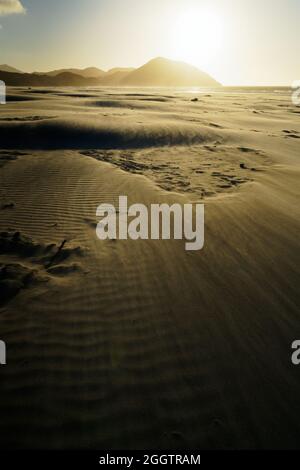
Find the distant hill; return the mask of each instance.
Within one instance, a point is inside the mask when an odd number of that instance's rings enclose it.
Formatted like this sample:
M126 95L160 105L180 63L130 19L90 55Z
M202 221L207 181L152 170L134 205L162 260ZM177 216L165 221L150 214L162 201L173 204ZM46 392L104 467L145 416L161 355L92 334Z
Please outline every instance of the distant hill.
M23 72L17 69L6 64L2 64L1 66L0 64L0 71L15 73L23 73Z
M0 65L0 79L5 81L6 85L11 86L74 86L78 87L89 86L126 86L143 87L147 86L156 87L215 87L221 85L209 75L190 65L182 62L178 62L162 58L157 58L150 61L138 69L126 68L114 68L106 72L96 68L92 67L84 69L65 69L57 70L46 73L35 73L31 74L14 71L15 69L6 65L7 70L1 71Z
M106 74L99 78L99 83L104 86L120 86L122 80L126 78L134 69L127 69L117 68L110 71L109 70Z
M55 76L42 75L38 74L20 74L16 73L4 72L0 71L0 79L4 81L7 86L30 86L35 87L44 86L48 87L55 86L61 87L68 86L74 86L78 87L89 86L99 86L99 79L95 78L86 78L72 73L66 72L61 73Z
M120 73L127 74L134 71L135 69L136 68L116 67L111 69L106 72L106 76L112 75L116 73Z
M48 72L36 72L36 74L40 75L57 76L63 73L70 73L74 74L79 75L86 78L98 78L106 74L105 73L105 72L95 67L87 67L89 68L81 69L74 68L66 69L60 69Z
M124 86L154 86L167 87L171 86L184 87L196 86L201 87L211 87L220 86L220 83L219 83L207 74L188 64L174 61L163 58L155 58L129 74L119 83Z

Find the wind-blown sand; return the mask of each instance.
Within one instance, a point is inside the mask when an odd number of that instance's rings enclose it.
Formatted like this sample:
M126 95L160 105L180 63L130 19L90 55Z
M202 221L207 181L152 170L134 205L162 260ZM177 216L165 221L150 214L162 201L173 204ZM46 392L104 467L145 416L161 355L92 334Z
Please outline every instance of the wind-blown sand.
M288 90L227 90L198 94L175 90L134 89L10 89L8 104L0 108L1 149L0 154L0 338L7 343L7 365L0 369L0 447L43 448L108 448L139 449L162 448L298 448L300 434L299 369L291 364L291 343L300 336L299 299L299 168L300 108L293 105ZM119 195L127 195L130 203L206 202L205 248L199 252L185 252L184 241L99 241L96 236L96 209L100 203L117 203Z

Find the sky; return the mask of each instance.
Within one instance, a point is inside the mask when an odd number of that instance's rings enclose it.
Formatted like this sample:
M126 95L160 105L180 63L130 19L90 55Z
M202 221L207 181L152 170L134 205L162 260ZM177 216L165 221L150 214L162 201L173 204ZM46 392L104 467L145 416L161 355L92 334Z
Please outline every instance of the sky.
M115 67L138 67L157 56L188 62L211 75L225 85L291 85L293 81L300 79L300 0L0 0L0 63L5 63L27 72L52 70L58 68L95 66L105 70Z

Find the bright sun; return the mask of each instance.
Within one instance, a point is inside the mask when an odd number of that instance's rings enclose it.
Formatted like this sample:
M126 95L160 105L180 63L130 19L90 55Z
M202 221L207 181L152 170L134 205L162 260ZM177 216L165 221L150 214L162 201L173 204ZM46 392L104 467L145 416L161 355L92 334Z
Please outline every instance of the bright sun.
M215 58L222 44L223 34L223 22L221 16L214 10L207 8L195 8L187 10L176 19L173 34L173 56L180 60L188 62L196 66L204 67L210 64Z

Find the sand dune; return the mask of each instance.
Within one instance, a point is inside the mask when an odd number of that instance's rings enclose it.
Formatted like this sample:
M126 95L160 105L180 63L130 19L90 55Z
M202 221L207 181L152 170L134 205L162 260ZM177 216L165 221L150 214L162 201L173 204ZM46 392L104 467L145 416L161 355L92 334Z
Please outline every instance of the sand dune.
M185 90L136 90L128 94L121 89L27 90L9 90L16 98L0 109L1 150L0 155L0 292L6 293L0 308L0 331L8 346L9 367L1 368L0 411L1 447L36 448L122 448L126 449L235 448L292 448L298 446L300 408L298 399L300 390L298 371L290 362L290 345L296 337L299 320L299 272L298 245L299 223L299 126L297 110L291 103L288 91L273 92L207 91L196 95ZM189 253L184 250L184 241L99 241L95 235L96 209L100 203L117 203L120 194L128 196L130 202L150 203L204 201L206 206L205 249L200 252ZM17 101L19 96L37 98L29 101Z
M143 148L159 146L199 144L205 142L210 143L218 137L212 130L204 127L200 130L190 124L184 124L180 127L172 122L167 122L162 125L153 123L131 125L122 119L106 124L100 119L54 119L43 118L21 121L17 120L13 121L4 120L0 121L0 125L3 136L2 145L6 148L58 149L87 148ZM18 142L14 141L12 137L18 134Z

